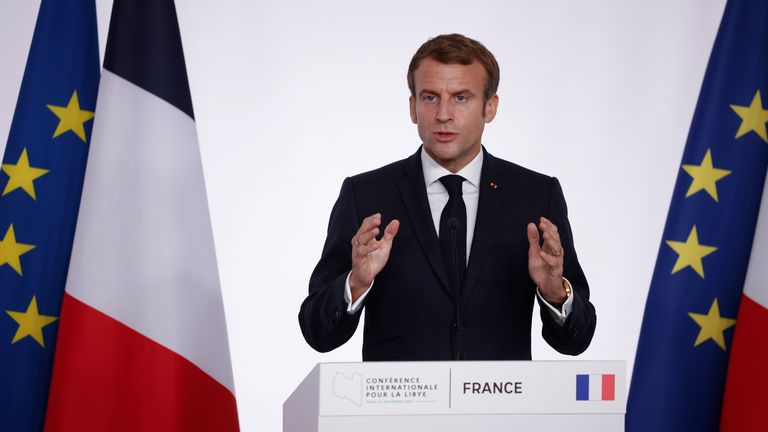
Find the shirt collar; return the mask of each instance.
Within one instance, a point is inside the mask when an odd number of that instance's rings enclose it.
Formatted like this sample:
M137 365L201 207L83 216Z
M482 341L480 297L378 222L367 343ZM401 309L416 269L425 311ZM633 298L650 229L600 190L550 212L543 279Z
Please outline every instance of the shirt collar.
M421 160L425 183L427 187L438 180L442 177L453 173L441 166L427 154L422 145L421 154ZM480 184L483 158L483 153L482 148L477 156L468 164L456 174L461 176L478 189Z

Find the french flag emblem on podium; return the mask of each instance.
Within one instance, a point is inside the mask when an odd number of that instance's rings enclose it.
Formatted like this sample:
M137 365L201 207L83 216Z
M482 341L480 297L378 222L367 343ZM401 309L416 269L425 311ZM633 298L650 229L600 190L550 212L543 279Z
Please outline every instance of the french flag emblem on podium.
M615 400L615 375L611 374L598 374L592 375L580 374L576 376L576 400L591 401L611 401Z

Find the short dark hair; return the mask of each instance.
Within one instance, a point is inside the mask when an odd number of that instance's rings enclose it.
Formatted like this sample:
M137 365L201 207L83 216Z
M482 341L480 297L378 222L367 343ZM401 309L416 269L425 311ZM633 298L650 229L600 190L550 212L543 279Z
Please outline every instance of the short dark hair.
M455 64L468 65L478 61L486 71L487 78L483 100L488 101L497 91L500 78L500 69L494 56L484 45L477 41L462 35L454 33L435 37L428 40L418 49L411 60L408 70L407 77L408 85L412 96L416 97L415 90L414 73L424 58L431 58L443 64Z

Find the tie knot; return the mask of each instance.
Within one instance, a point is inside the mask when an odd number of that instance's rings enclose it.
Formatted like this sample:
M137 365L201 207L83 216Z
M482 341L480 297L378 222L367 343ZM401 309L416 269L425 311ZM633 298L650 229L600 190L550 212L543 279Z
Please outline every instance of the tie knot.
M441 177L439 180L444 186L448 190L449 196L458 195L462 195L462 185L465 180L462 176L452 174Z

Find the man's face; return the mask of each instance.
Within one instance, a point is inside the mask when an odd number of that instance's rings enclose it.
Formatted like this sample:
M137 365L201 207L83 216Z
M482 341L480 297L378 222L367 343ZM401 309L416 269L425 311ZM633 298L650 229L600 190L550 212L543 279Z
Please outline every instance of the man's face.
M476 62L469 65L453 64L444 64L430 58L425 58L414 72L415 96L410 98L410 112L412 121L417 125L418 132L427 153L443 167L455 173L471 162L481 149L481 139L485 124L493 120L498 104L498 97L494 94L487 102L483 101L486 78L486 72L482 65Z

